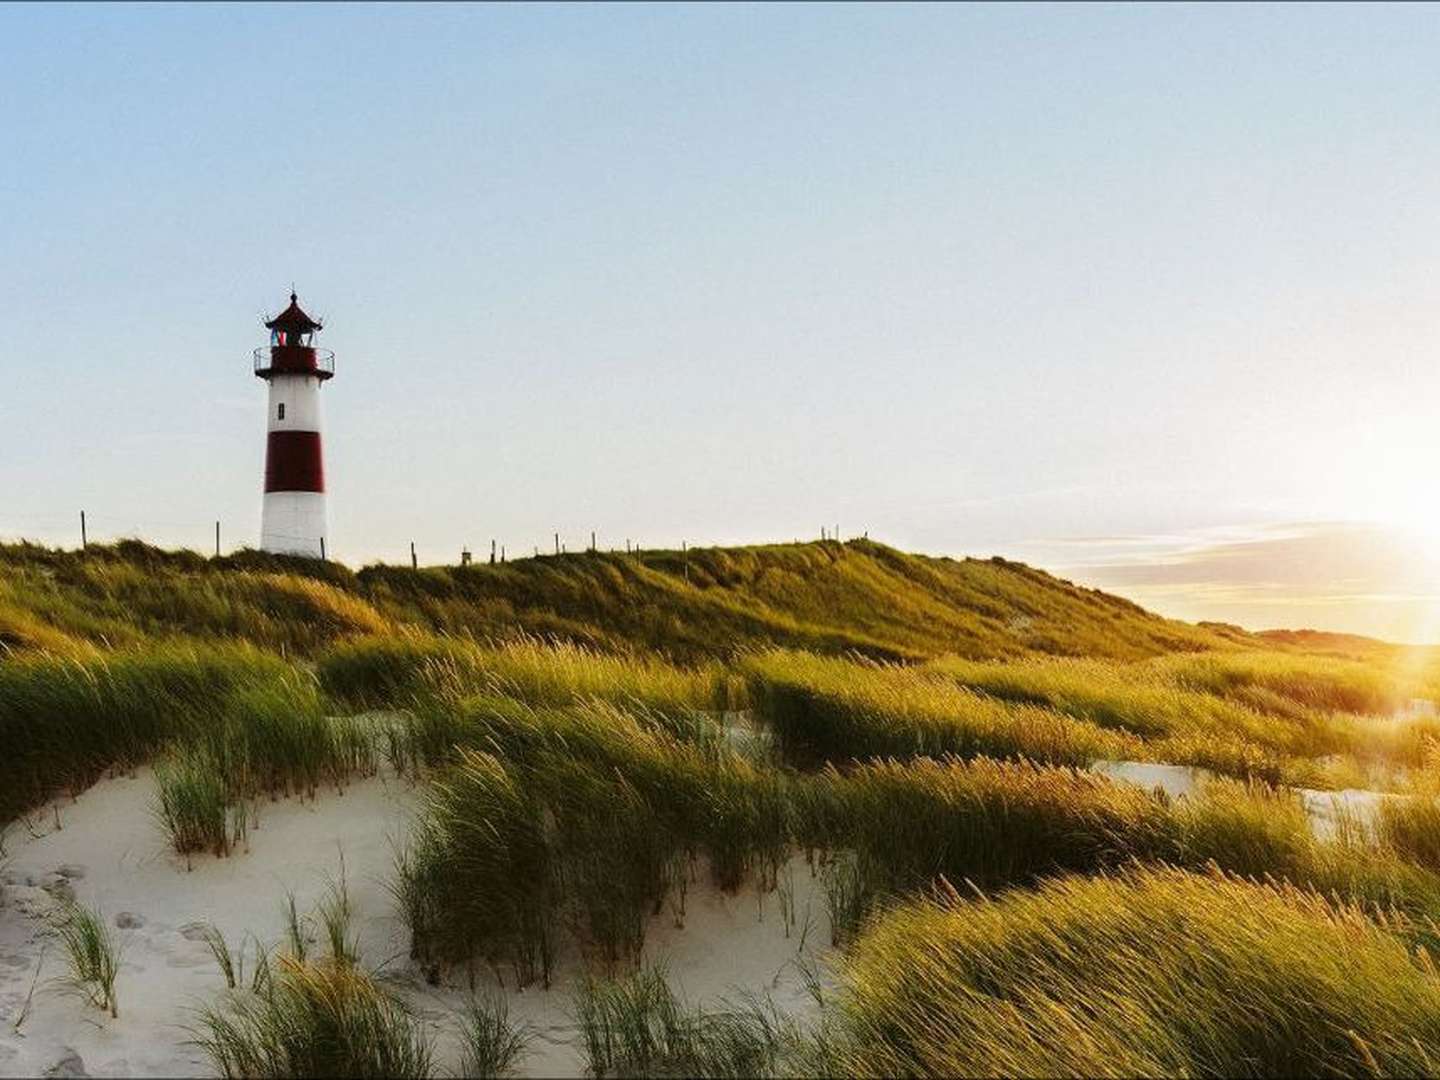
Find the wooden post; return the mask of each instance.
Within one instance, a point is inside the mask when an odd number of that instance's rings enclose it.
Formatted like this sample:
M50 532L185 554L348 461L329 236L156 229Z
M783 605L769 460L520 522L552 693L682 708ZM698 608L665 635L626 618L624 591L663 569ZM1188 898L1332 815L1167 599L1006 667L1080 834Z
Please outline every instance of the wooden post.
M505 546L501 544L500 551L500 561L503 565L506 561L506 553Z
M217 559L220 555L220 521L215 521L215 556ZM322 558L323 556L323 537L322 539Z
M418 559L416 553L415 544L413 540L410 543L410 552L412 564L412 569L418 570Z
M560 541L558 532L554 533L555 554L559 555L561 551Z
M496 552L497 548L496 541L492 538L490 558L490 564L495 566L496 560Z
M596 538L596 534L594 530L592 530L590 535L591 539L590 549L592 553L597 551Z
M86 525L86 519L85 510L80 510L80 521L82 537L82 551L86 549L88 545Z
M320 544L320 556L323 562L327 560L325 537L323 535L319 538Z

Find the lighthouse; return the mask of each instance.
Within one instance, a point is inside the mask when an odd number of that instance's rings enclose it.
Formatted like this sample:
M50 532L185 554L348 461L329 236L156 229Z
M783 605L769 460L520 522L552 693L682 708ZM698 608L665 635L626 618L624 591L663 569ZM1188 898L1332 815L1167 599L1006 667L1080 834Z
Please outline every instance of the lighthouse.
M270 332L270 345L254 351L254 373L268 384L268 414L260 548L267 552L325 558L327 530L322 442L320 387L334 375L333 352L313 346L313 337L323 326L299 308L297 295L292 291L288 308L264 324Z

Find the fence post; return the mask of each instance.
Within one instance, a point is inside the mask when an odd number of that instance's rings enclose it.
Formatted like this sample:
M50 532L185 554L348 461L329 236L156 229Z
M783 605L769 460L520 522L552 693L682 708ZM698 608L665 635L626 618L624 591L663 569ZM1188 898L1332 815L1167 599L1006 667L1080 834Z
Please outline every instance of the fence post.
M554 533L555 554L558 555L561 553L561 546L558 532Z
M327 561L326 544L325 538L323 535L319 538L320 546L320 556L322 561Z
M592 530L590 535L591 541L590 549L592 553L597 552L596 538L596 534L594 530Z
M215 523L215 556L217 559L220 555L220 522L218 519ZM322 558L323 556L323 537L322 539Z
M86 519L85 510L80 510L80 522L82 538L82 551L87 549L88 545L86 526Z
M491 543L490 564L493 565L496 563L496 551L497 549L496 542L493 538Z
M418 570L418 561L414 542L413 539L410 543L410 551L412 566L412 570Z

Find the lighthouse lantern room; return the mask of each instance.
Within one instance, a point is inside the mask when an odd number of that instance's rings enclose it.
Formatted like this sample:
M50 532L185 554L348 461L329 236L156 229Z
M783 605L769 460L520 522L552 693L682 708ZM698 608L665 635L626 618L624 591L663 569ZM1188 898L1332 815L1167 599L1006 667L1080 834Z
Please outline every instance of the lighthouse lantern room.
M314 336L323 326L299 308L297 295L292 291L288 308L264 324L270 331L270 345L254 351L254 373L268 384L268 414L261 535L262 551L325 558L327 538L320 388L334 373L333 352L313 346Z

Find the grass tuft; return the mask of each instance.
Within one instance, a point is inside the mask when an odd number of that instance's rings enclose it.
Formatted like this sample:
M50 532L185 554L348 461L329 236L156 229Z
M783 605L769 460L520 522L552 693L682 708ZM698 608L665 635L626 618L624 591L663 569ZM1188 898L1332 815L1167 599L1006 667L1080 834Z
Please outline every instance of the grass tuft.
M60 941L68 961L68 972L62 979L62 984L67 991L83 998L89 1003L108 1012L112 1018L119 1018L116 983L121 961L122 945L116 939L99 911L88 908L71 901L63 903L51 920L51 928Z

